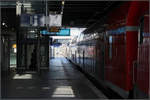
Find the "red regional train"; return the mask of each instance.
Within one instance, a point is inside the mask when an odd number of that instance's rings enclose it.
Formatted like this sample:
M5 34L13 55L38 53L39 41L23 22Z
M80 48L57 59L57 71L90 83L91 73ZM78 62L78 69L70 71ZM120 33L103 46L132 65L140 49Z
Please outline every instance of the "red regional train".
M86 31L82 32L77 38L73 39L66 50L67 54L67 58L71 60L71 61L79 66L83 71L96 79L99 83L105 87L108 87L117 93L124 98L128 98L132 92L133 98L149 98L150 94L149 85L149 77L150 55L150 43L149 20L149 1L127 1L123 2L109 12L108 13L106 18L102 22L104 23L96 24L92 27L96 27L94 30L86 32Z

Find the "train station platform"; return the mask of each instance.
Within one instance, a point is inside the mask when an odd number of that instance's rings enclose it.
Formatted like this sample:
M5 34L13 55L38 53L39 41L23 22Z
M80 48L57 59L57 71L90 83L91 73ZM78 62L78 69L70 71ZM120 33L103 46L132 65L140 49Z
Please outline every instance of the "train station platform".
M45 71L40 74L32 72L26 72L25 74L19 75L14 73L9 75L5 75L2 79L2 98L9 99L38 99L64 99L107 99L107 97L90 82L82 73L75 68L73 64L72 64L66 59L62 57L60 58L55 58L50 60L50 64L49 71Z

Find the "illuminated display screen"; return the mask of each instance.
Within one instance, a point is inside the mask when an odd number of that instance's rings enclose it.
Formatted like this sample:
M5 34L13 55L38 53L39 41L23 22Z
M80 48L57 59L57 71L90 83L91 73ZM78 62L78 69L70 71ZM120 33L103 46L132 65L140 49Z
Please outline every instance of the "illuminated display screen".
M70 29L62 29L58 32L48 32L47 30L43 30L39 32L44 35L57 36L70 36Z

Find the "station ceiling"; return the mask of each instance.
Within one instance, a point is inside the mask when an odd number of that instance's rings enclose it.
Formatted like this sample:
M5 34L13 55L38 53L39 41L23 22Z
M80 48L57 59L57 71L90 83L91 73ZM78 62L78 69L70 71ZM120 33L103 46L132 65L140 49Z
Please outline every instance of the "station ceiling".
M117 5L119 3L116 1L81 1L73 1L65 0L63 11L63 18L62 22L63 26L76 27L85 27L87 28L96 22L102 17L106 15L108 11ZM13 17L14 17L15 20L16 6L16 1L8 0L1 0L2 15L1 13L2 19L4 18L2 17L11 17L5 19L9 19ZM25 2L23 3L31 3L32 6L29 9L28 7L24 10L31 9L29 10L35 13L45 13L46 9L46 4L45 0L36 0L38 1L32 0L24 0ZM60 0L55 1L53 0L48 0L47 3L48 7L48 11L51 12L61 13L62 9L62 1ZM9 9L14 9L12 10L7 10ZM16 22L11 22L14 23Z

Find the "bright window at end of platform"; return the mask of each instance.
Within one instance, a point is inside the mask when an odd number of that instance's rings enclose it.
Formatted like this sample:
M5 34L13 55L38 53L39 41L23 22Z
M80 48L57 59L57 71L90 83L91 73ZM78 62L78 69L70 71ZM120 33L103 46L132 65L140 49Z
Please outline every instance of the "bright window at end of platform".
M30 74L25 74L21 75L17 74L12 78L15 79L32 79L32 75Z
M71 86L61 86L57 87L53 93L52 97L66 97L70 98L71 97L75 97L73 90Z

